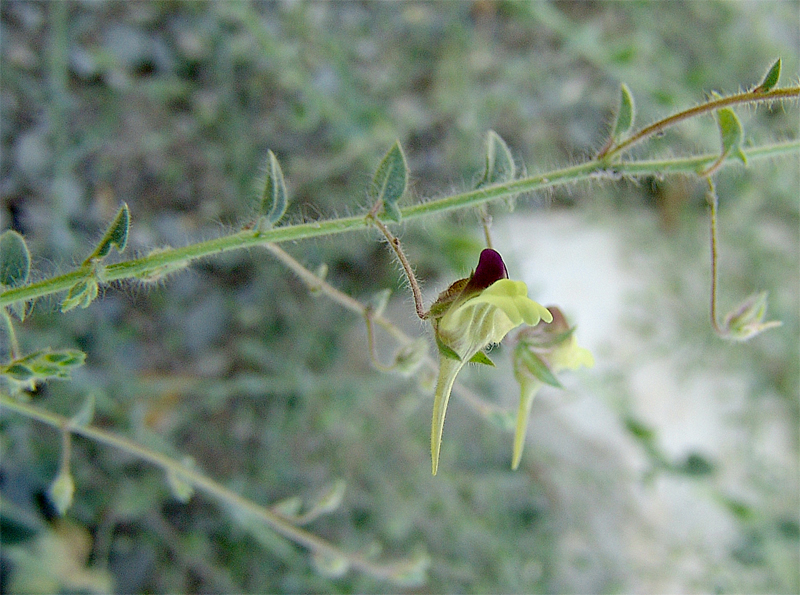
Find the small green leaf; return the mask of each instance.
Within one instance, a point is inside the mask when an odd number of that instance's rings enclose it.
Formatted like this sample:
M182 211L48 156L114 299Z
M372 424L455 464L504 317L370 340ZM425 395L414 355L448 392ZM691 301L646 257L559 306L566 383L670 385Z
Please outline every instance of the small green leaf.
M93 393L89 393L79 411L70 418L70 425L73 427L85 427L89 425L93 419L95 408L95 398Z
M285 213L288 205L288 196L284 176L279 163L274 153L270 149L268 153L265 176L259 215L265 219L272 226L281 219Z
M473 363L487 365L492 367L496 367L494 363L483 351L478 351L468 362Z
M744 132L740 121L733 110L729 108L723 108L718 111L718 123L720 131L723 155L726 156L734 156L741 160L745 165L747 161L746 157L741 147L744 139Z
M556 377L545 362L531 350L526 348L521 344L516 350L516 354L519 359L521 365L534 377L544 383L557 388L563 388L563 386Z
M272 510L286 517L297 517L299 514L302 507L302 499L298 496L293 496L278 502L271 507Z
M188 502L194 494L194 487L184 479L182 475L171 470L167 472L167 483L170 489L172 496L178 501L182 503Z
M511 152L508 146L502 138L494 131L490 130L487 135L486 148L486 162L484 174L478 183L476 188L508 182L514 179L516 172L516 166Z
M12 230L6 230L0 237L0 285L11 287L22 285L27 281L30 270L30 254L23 236Z
M438 350L441 355L449 359L452 359L457 361L461 361L461 357L453 349L448 346L439 338L437 333L435 337Z
M627 85L623 83L621 87L620 105L617 114L616 120L613 131L613 135L614 139L619 140L630 131L633 125L635 114L635 106L633 98Z
M52 352L46 349L33 352L21 358L16 359L0 369L5 374L18 381L24 382L32 380L41 381L53 378L65 379L70 377L72 369L83 364L85 359L85 354L77 350L67 350Z
M327 552L317 551L312 554L312 562L315 570L322 576L329 578L339 578L345 575L349 569L350 563L344 556L337 555Z
M374 175L368 190L368 197L371 202L381 202L386 216L398 223L401 219L401 213L397 203L405 193L409 174L407 162L401 146L399 140L393 144L380 163Z
M309 511L303 517L303 522L308 522L320 516L334 511L341 505L346 489L346 482L340 479L333 482L324 488L319 495Z
M63 515L70 507L73 501L75 486L73 478L68 470L64 470L59 473L48 489L48 494L49 498L59 515Z
M98 295L98 286L97 281L92 278L80 281L71 287L68 292L61 305L61 312L63 313L71 310L79 306L86 309Z
M29 367L19 363L15 363L5 367L2 373L19 382L26 382L34 377L34 371Z
M122 252L126 248L130 223L130 215L128 205L124 202L114 219L109 226L103 237L91 255L86 259L85 264L94 260L100 260L109 254L112 248L116 248L118 252Z
M758 93L766 93L773 89L777 84L779 80L781 72L781 60L779 57L769 69L758 86L753 89L753 92Z
M399 223L402 219L402 213L399 207L396 202L384 202L383 208L385 216L394 221Z

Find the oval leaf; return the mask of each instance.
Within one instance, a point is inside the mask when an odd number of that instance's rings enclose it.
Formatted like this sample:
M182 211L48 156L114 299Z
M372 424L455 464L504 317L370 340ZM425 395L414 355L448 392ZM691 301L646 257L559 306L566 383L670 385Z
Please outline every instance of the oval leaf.
M333 554L326 552L318 551L313 553L312 558L312 562L315 570L322 576L329 578L339 578L346 574L350 565L349 560L343 556Z
M753 89L753 92L760 93L766 93L773 89L778 83L781 71L781 59L779 58L773 64L763 78L761 83L757 87Z
M286 211L288 204L288 196L284 176L279 163L274 153L270 150L268 154L266 168L266 173L259 214L271 225L276 223L282 218Z
M746 157L741 147L744 139L744 132L740 121L733 110L729 108L718 109L718 122L721 138L723 156L735 156L746 164Z
M63 515L70 507L72 503L75 490L74 480L68 470L59 473L48 489L48 494L49 498L59 515Z
M395 141L380 163L373 177L368 193L369 200L374 203L380 201L383 205L385 215L395 221L400 221L401 215L397 202L404 195L408 180L408 168L405 156L399 141Z
M130 217L128 205L124 202L122 206L95 249L85 262L102 259L109 254L112 248L116 248L118 252L122 252L126 248L130 223Z
M93 279L87 279L77 283L71 287L61 305L61 312L63 313L73 309L79 306L86 309L98 295L98 283Z
M494 131L490 130L487 135L486 152L486 165L483 177L479 182L475 188L479 188L490 185L504 183L513 180L516 172L516 166L511 152L508 146L502 138Z
M613 132L613 136L615 140L619 140L631 130L634 121L635 107L633 98L627 85L623 83L621 87L620 105L618 110Z
M30 254L23 236L12 230L8 230L0 236L0 285L11 287L22 285L27 281L30 270Z
M325 514L335 511L340 505L343 499L346 488L346 482L340 479L333 482L324 489L319 495L316 501L309 512L304 515L306 521L313 519Z

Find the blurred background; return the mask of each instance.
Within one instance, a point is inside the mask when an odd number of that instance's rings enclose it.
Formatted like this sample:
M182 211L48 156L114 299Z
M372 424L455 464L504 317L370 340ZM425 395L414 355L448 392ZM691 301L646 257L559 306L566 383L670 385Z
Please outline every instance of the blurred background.
M714 337L708 321L708 216L701 183L692 176L584 183L492 206L494 240L514 278L526 280L534 300L561 306L596 359L596 368L562 376L567 390L544 389L535 402L521 469L510 471L512 435L454 397L448 412L439 476L429 475L430 387L371 368L363 320L308 290L264 251L253 249L210 258L153 286L125 283L107 288L90 308L59 315L57 298L41 301L18 331L24 350L76 347L88 352L87 365L69 382L51 382L31 397L44 408L71 415L90 392L98 399L95 423L178 457L189 456L215 479L263 505L296 495L311 499L333 479L348 482L342 507L308 528L349 551L379 546L389 559L425 550L432 560L427 581L417 592L796 592L800 591L798 464L799 161L794 156L719 173L722 312L758 290L770 290L769 317L784 324L746 344L728 344ZM364 212L366 186L383 153L399 138L409 159L413 201L470 188L481 175L485 134L496 129L530 173L586 160L603 145L623 81L636 98L639 126L700 102L712 90L727 93L755 85L778 56L783 58L783 84L797 84L800 53L800 3L793 1L628 3L594 2L6 2L0 4L2 144L0 226L24 233L33 255L36 279L69 270L87 255L123 200L131 207L132 227L126 258L221 235L250 221L259 194L256 183L268 148L278 155L291 192L290 223ZM171 496L161 472L132 457L82 439L72 441L76 499L63 524L54 524L44 493L59 464L58 432L4 412L0 424L4 591L131 592L393 592L397 587L354 572L334 580L316 572L304 550L270 533L243 526L203 495L181 504ZM360 300L392 288L387 315L414 337L431 335L416 319L398 268L375 233L359 232L283 246L311 270L326 264L330 283ZM484 238L475 212L406 223L398 229L428 300L474 267ZM708 116L682 125L633 152L634 156L686 155L718 150L716 123ZM751 145L797 137L797 103L737 111ZM496 370L467 369L461 380L485 400L513 411L518 397L506 351L498 347ZM380 353L391 354L391 340L379 333Z

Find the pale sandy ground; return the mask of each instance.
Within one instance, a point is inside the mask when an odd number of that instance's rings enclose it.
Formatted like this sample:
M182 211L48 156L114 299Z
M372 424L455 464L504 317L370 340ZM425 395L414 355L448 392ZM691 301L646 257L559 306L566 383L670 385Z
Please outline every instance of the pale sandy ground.
M525 455L535 456L554 472L545 474L562 504L564 588L583 593L608 580L623 592L683 593L716 588L741 592L760 587L762 580L730 558L742 536L736 519L720 502L719 495L737 498L767 512L793 500L798 488L796 452L789 420L778 399L748 399L748 379L725 361L725 350L695 366L686 366L693 356L703 358L675 336L675 311L650 302L665 263L656 232L645 251L630 244L630 227L658 231L650 214L625 214L611 226L608 221L592 224L585 213L553 212L526 218L508 217L494 229L496 248L510 256L510 269L528 283L532 296L544 304L558 304L577 325L579 343L591 349L598 363L594 369L564 377L568 391L545 390L536 399ZM650 465L642 447L625 428L621 419L630 414L656 431L658 447L670 461L679 462L696 452L716 464L715 476L699 480L662 472L651 483L643 480ZM689 266L689 286L698 288L696 308L707 307L704 270ZM629 323L637 316L653 323L646 338ZM791 573L794 564L789 558L781 566ZM763 478L775 477L773 485L763 485Z

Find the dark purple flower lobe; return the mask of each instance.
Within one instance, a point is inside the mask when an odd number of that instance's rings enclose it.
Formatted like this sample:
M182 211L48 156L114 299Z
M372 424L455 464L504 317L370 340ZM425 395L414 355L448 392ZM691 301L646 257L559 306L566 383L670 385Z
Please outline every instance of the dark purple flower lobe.
M498 280L508 278L508 272L501 256L497 251L487 248L481 252L478 265L464 290L465 294L486 289Z

